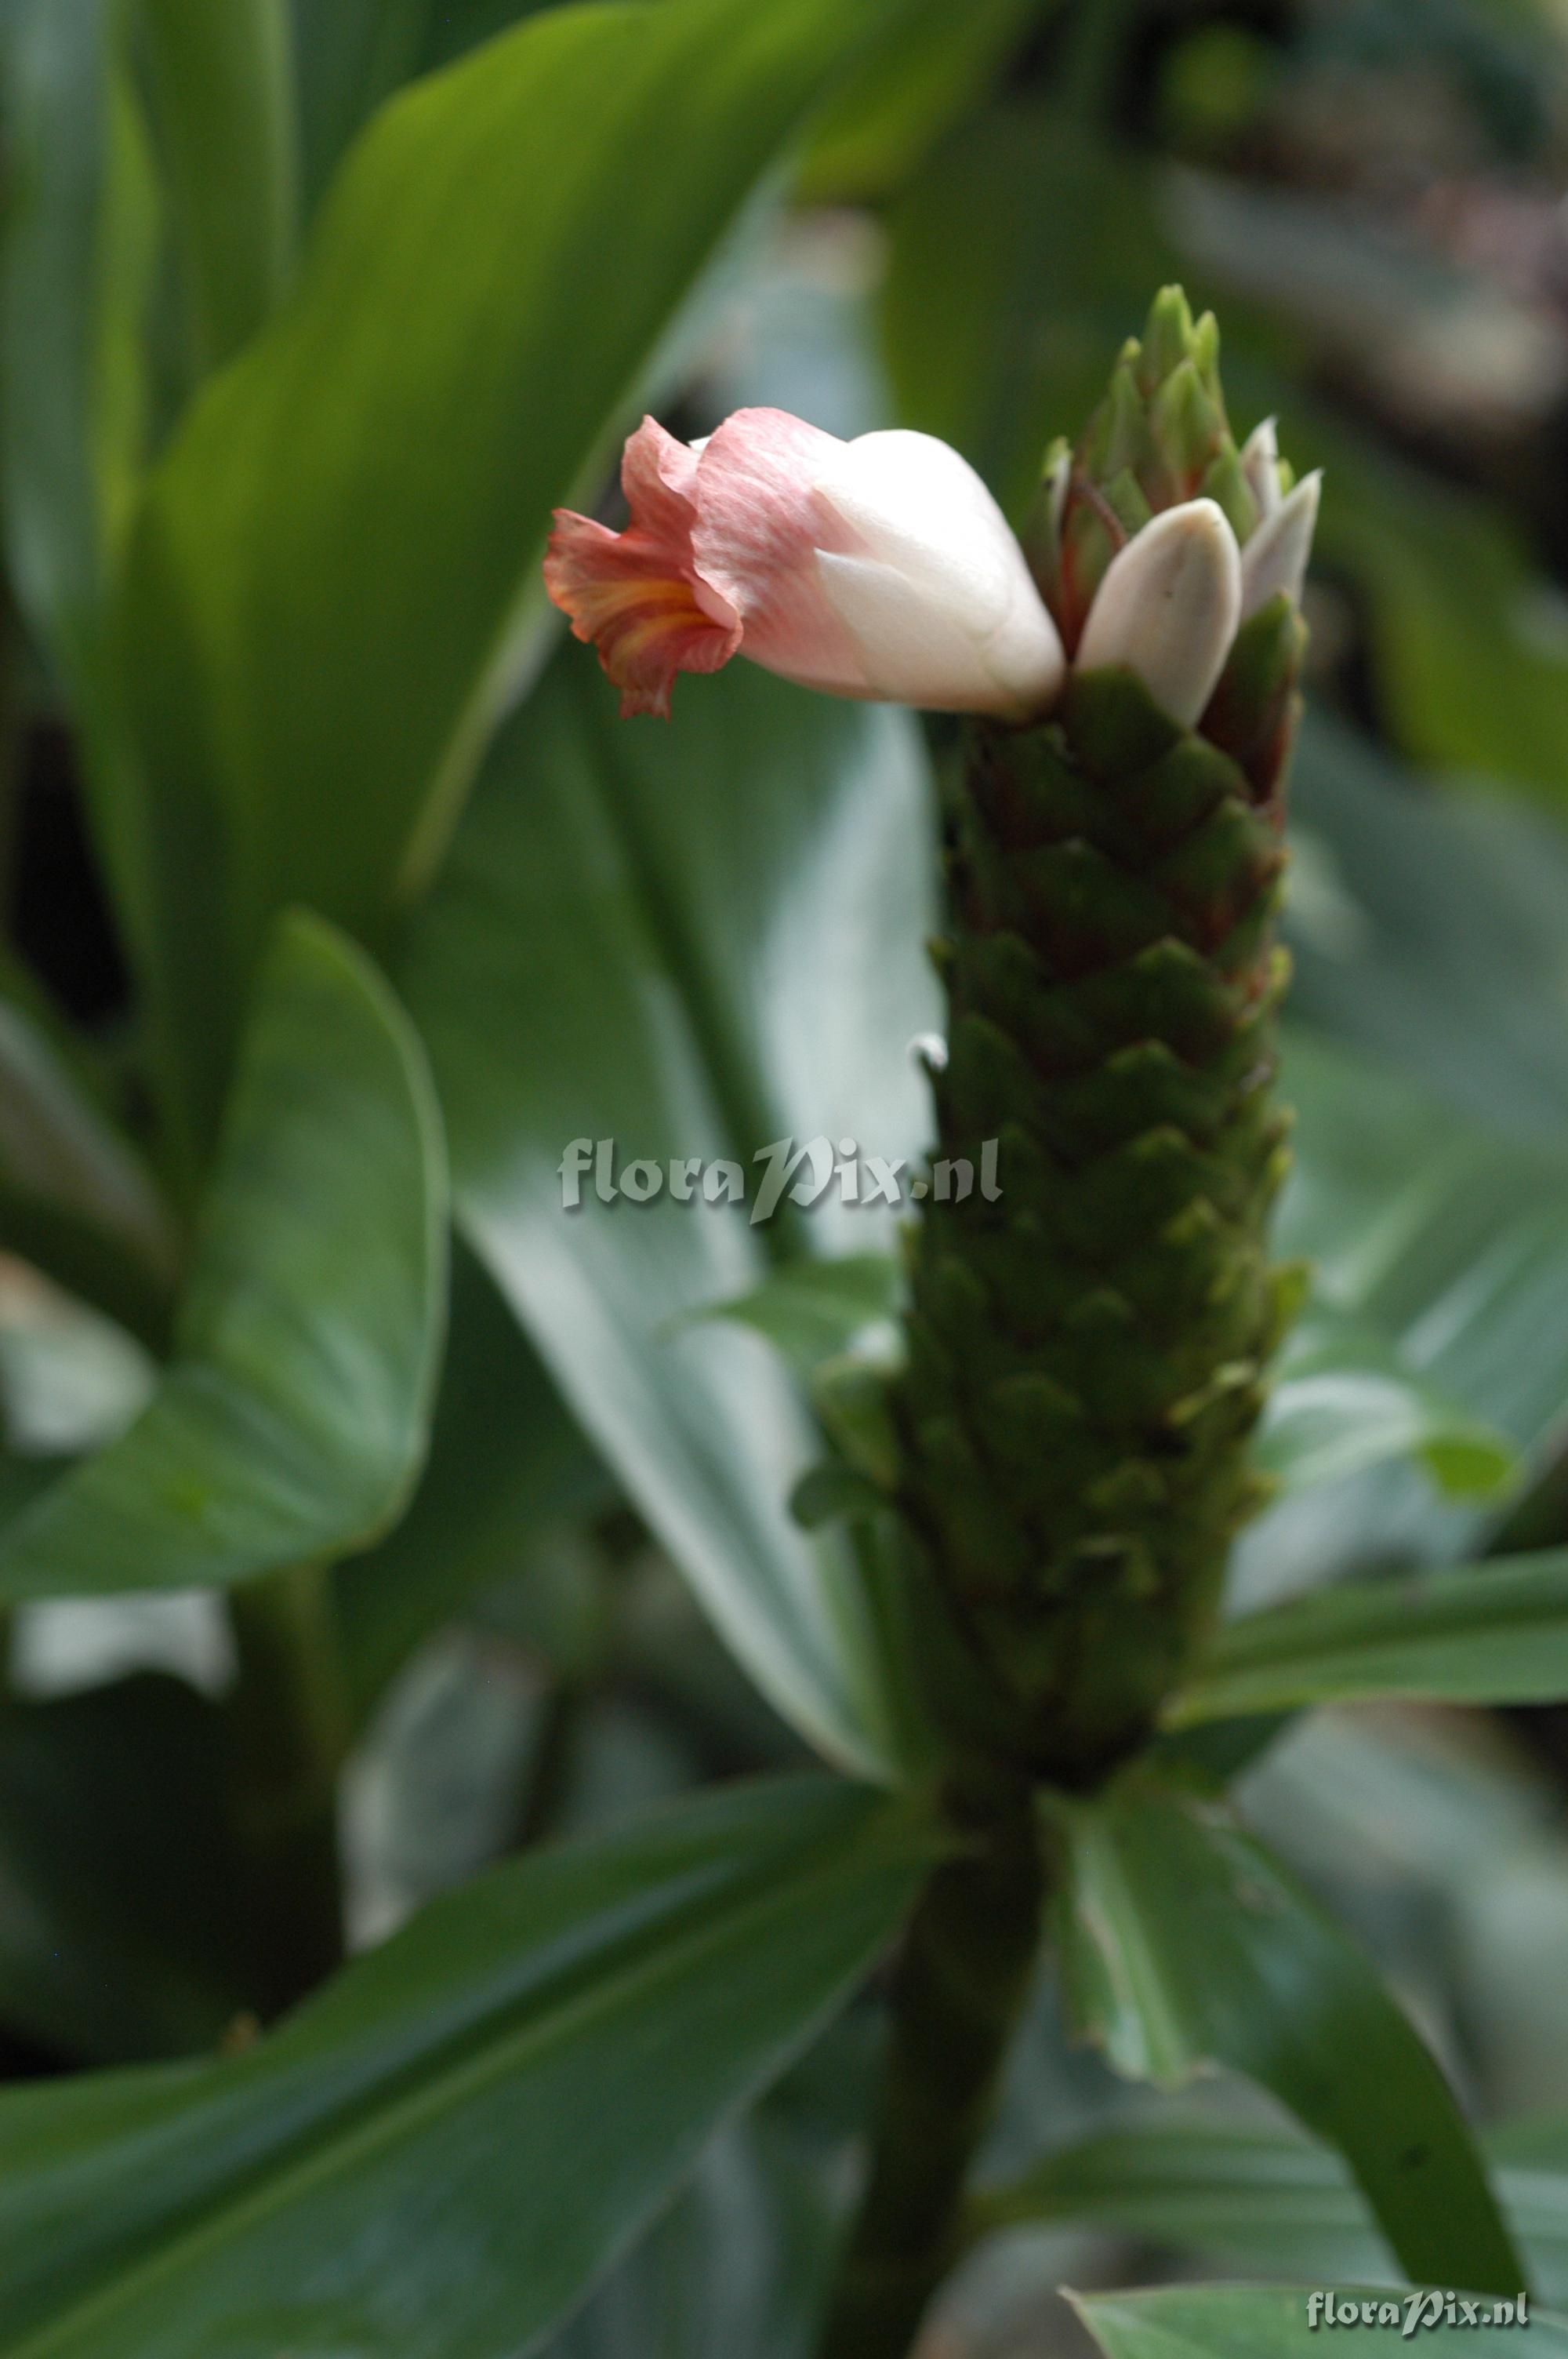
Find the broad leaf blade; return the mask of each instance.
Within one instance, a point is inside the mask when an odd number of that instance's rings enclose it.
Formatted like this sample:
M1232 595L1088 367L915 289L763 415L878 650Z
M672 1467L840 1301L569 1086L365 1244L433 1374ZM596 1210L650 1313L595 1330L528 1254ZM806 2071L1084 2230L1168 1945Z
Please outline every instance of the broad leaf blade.
M1048 2153L1015 2180L982 2191L972 2207L970 2231L975 2236L1024 2225L1086 2224L1201 2256L1212 2266L1325 2286L1378 2282L1393 2271L1364 2199L1338 2155L1292 2128L1181 2107L1102 2130ZM1501 2133L1486 2140L1505 2214L1528 2262L1530 2284L1547 2305L1568 2303L1568 2146L1561 2120Z
M1568 1158L1559 1144L1520 1138L1469 1123L1390 1068L1353 1055L1319 1036L1293 1031L1286 1042L1287 1088L1298 1109L1302 1144L1277 1230L1281 1250L1314 1260L1324 1303L1390 1341L1417 1380L1528 1450L1534 1450L1558 1420L1568 1386Z
M145 134L123 71L121 0L12 0L0 18L0 86L6 128L6 205L0 263L0 427L5 538L13 587L28 620L74 687L95 669L109 554L128 500L142 435L143 361L139 311L150 273L154 209Z
M714 2126L796 2054L890 1939L932 1853L932 1838L906 1809L825 1780L728 1791L600 1839L533 1856L433 1905L397 1939L349 1970L247 2058L168 2072L87 2080L0 2096L0 2335L12 2359L254 2359L258 2349L397 2350L399 2359L496 2359L534 2347L675 2186Z
M458 1616L486 1589L518 1572L544 1525L614 1499L614 1491L509 1309L472 1255L460 1243L453 1260L449 1325L427 1464L406 1510L376 1546L337 1567L333 1583L345 1687L353 1716L361 1720L420 1641Z
M178 1243L169 1215L137 1156L81 1090L49 1043L20 1007L0 998L0 1242L156 1345L164 1339L178 1263Z
M1341 2160L1331 2149L1289 2129L1174 2108L1142 2122L1108 2127L1046 2154L1017 2180L981 2193L973 2208L971 2226L978 2234L1025 2225L1087 2223L1176 2250L1197 2252L1215 2264L1329 2284L1377 2279L1391 2267L1368 2208Z
M1258 1443L1258 1462L1288 1489L1302 1489L1396 1459L1413 1458L1422 1462L1441 1491L1454 1498L1487 1498L1505 1487L1518 1464L1518 1454L1506 1438L1422 1378L1394 1342L1375 1328L1324 1302L1313 1305L1287 1341Z
M423 1456L445 1304L445 1190L438 1119L418 1045L389 992L362 954L321 921L298 916L284 923L265 969L169 1368L139 1422L7 1529L0 1549L0 1598L228 1582L368 1540L396 1513Z
M561 0L294 0L294 29L306 195L313 203L326 188L341 152L374 110L402 84L457 57L543 6L559 5Z
M665 731L619 723L613 697L580 648L569 647L498 747L431 907L416 929L400 980L430 1049L452 1139L460 1204L470 1235L524 1319L579 1419L689 1578L732 1647L781 1711L839 1758L886 1766L890 1745L880 1665L851 1563L838 1541L807 1542L784 1507L816 1446L784 1373L760 1337L691 1314L752 1290L764 1274L763 1234L739 1207L695 1201L600 1201L592 1166L600 1139L614 1141L616 1164L751 1158L772 1140L850 1134L889 1157L912 1151L925 1128L924 1089L903 1051L933 1004L921 951L930 887L923 765L904 715L810 698L745 665L697 684ZM881 1243L873 1213L825 1204L796 1216L789 1244ZM580 1139L591 1158L575 1210L563 1204L562 1158Z
M765 1337L795 1369L808 1375L823 1361L848 1351L869 1332L892 1321L899 1310L903 1287L900 1266L891 1256L876 1255L790 1263L772 1272L758 1288L713 1307L704 1315L749 1326Z
M202 374L232 357L256 333L281 299L292 264L297 223L297 144L288 0L230 0L218 11L193 0L142 0L142 32L154 80L176 250L180 255L194 367Z
M1411 2278L1509 2292L1520 2284L1519 2267L1464 2121L1442 2074L1369 1964L1346 1935L1296 1888L1278 1864L1218 1807L1130 1780L1066 1814L1069 1873L1061 1919L1065 1973L1074 2017L1127 2074L1177 2085L1206 2064L1220 2063L1255 2081L1345 2157Z
M1293 965L1290 1005L1296 1016L1381 1060L1480 1121L1549 1137L1568 1128L1568 1045L1562 947L1568 909L1568 845L1561 823L1509 796L1456 790L1410 768L1325 712L1308 711L1292 780L1293 875L1284 921Z
M123 596L124 665L160 899L138 945L170 1022L200 1138L211 1120L240 995L270 915L297 899L363 933L427 883L517 667L520 627L545 612L538 567L551 506L583 486L685 296L750 194L838 72L911 0L881 0L848 14L836 0L672 0L668 4L550 9L391 103L355 149L319 223L296 298L239 364L210 384L154 477L133 538Z
M1557 1701L1568 1694L1568 1551L1553 1550L1425 1575L1337 1585L1237 1620L1223 1628L1171 1707L1175 1724L1336 1701L1398 1697L1479 1704Z

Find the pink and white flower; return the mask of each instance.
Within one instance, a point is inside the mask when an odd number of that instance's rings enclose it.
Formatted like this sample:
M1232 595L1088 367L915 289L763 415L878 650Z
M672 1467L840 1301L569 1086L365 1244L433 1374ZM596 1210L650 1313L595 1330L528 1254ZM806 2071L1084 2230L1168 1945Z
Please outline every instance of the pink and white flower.
M557 510L544 572L548 592L621 690L622 713L667 713L676 672L714 672L740 653L790 679L836 695L1031 721L1054 704L1066 670L1061 640L1010 527L979 476L949 445L903 429L871 433L847 443L782 411L755 408L732 414L706 441L687 446L648 417L626 446L622 478L632 517L621 534L569 510Z
M557 510L545 566L546 587L622 692L622 713L668 713L676 674L715 672L740 653L793 681L838 696L1036 722L1053 710L1069 669L1057 626L1002 514L972 467L943 441L911 430L877 431L846 442L782 411L754 408L732 414L711 437L687 446L648 417L626 443L622 478L631 520L621 533L569 510ZM1243 547L1217 501L1198 495L1159 512L1117 550L1099 582L1076 645L1074 669L1128 669L1180 725L1195 728L1220 679L1239 627L1280 593L1298 603L1317 515L1318 477L1285 492L1271 421L1264 421L1240 453L1259 518ZM1064 455L1050 484L1057 519L1071 462Z

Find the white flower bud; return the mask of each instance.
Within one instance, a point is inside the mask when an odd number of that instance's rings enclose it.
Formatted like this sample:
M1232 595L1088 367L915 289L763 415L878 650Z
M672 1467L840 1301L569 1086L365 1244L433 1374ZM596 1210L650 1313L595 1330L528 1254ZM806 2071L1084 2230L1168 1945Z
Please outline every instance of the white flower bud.
M1241 469L1257 506L1260 521L1266 520L1279 508L1282 497L1276 419L1271 417L1259 423L1239 452Z
M1282 591L1299 603L1314 538L1321 488L1320 471L1306 476L1251 535L1242 552L1242 620L1248 620Z
M1157 703L1184 727L1194 727L1209 701L1236 635L1241 613L1241 558L1233 530L1216 501L1202 497L1157 514L1113 559L1096 594L1076 653L1077 670L1124 665L1139 677Z
M816 575L832 612L852 635L872 694L930 708L989 712L1022 719L1045 712L1060 691L1067 667L1054 624L1032 580L1017 540L984 484L959 454L933 436L890 429L831 448L814 473L815 495L844 528L846 540L817 549Z
M844 442L785 413L760 408L737 412L700 443L682 445L649 418L627 443L622 473L632 520L624 534L559 509L545 565L546 587L622 691L622 712L667 713L677 672L714 672L738 652L801 684L836 694L1032 722L1050 710L1066 674L1063 645L1017 539L986 485L957 451L931 436L896 429Z

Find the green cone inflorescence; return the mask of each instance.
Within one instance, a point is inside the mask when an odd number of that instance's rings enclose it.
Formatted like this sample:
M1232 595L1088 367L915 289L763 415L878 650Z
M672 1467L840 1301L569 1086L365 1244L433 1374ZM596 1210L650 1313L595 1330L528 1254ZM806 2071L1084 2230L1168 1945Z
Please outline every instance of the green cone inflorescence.
M939 1158L981 1169L985 1142L996 1140L1000 1196L933 1197L913 1241L908 1365L894 1383L899 1504L926 1572L927 1663L941 1711L958 1739L1066 1784L1094 1780L1140 1742L1215 1605L1231 1540L1262 1493L1247 1452L1293 1287L1270 1262L1266 1224L1286 1163L1287 1117L1274 1100L1275 1015L1287 970L1273 938L1283 863L1282 798L1303 637L1293 592L1257 562L1242 620L1195 727L1183 725L1124 665L1074 669L1052 719L1029 730L976 724L951 814L948 930L937 951L949 1002L947 1063L934 1074ZM1027 547L1071 658L1113 556L1160 511L1200 496L1215 500L1244 549L1281 506L1287 484L1266 428L1238 452L1225 419L1215 325L1168 289L1118 363L1108 392L1076 451L1053 450Z

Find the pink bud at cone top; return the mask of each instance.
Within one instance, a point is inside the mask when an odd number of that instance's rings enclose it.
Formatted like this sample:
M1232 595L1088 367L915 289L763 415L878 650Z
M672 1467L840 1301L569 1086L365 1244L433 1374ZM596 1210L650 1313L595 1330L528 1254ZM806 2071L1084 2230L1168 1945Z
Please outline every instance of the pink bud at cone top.
M1217 684L1239 624L1241 609L1241 557L1232 528L1217 503L1203 497L1162 510L1116 554L1098 589L1076 652L1076 666L1081 671L1120 665L1133 670L1160 706L1184 727L1195 726Z
M1055 700L1065 670L1061 643L1012 532L981 481L957 452L935 438L908 431L874 432L847 443L782 411L755 408L737 412L699 445L683 445L649 417L626 445L622 476L632 520L622 534L567 510L557 510L545 565L546 587L622 691L622 712L667 714L676 673L716 671L739 652L789 679L839 696L1030 720Z

